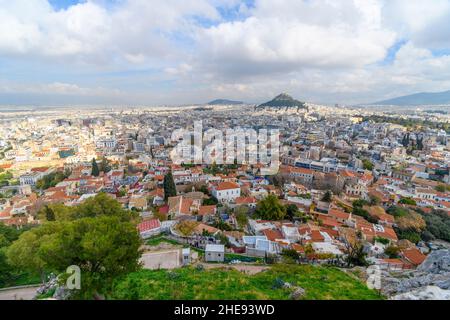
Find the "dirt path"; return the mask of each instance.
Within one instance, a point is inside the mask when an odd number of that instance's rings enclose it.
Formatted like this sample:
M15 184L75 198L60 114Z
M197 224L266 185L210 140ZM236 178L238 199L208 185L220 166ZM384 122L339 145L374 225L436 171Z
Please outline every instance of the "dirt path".
M206 269L221 268L232 268L243 273L251 275L254 275L269 269L269 267L268 266L248 265L240 264L242 265L236 264L237 265L221 264L202 264Z
M36 293L36 291L38 287L29 287L25 288L13 289L8 290L4 290L0 291L0 300L32 300Z

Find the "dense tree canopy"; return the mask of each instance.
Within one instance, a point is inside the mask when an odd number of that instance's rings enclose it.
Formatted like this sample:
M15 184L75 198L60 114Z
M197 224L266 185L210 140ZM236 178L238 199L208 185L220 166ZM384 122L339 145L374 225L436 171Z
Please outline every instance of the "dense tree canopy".
M45 190L56 186L57 184L70 176L70 171L67 171L63 172L55 172L45 176L41 179L37 181L36 186L39 189Z
M434 210L429 213L423 213L422 216L426 223L426 230L422 234L422 239L428 241L428 240L441 239L446 241L450 241L450 216L444 211Z
M300 212L299 213L298 207L294 204L290 204L286 206L286 214L291 220L298 216Z
M416 243L421 240L427 241L436 239L440 239L450 241L450 217L445 211L434 210L426 213L419 209L415 208L414 211L407 208L396 206L392 206L387 211L395 217L397 228L396 226L396 231L400 239L406 239Z
M42 215L54 217L54 220L45 219L42 225L24 233L8 248L7 255L10 263L18 269L43 272L50 271L63 274L67 268L72 265L80 266L81 272L82 289L74 294L77 298L92 298L94 294L107 292L112 281L116 277L138 269L140 253L139 249L141 242L132 213L122 209L119 203L105 194L100 194L75 207L66 207L62 205L47 206Z
M236 219L237 223L240 228L244 228L248 223L248 216L249 210L248 208L244 206L239 206L241 207L236 208L236 213L235 211Z
M104 157L103 157L101 161L100 168L99 168L102 172L107 173L111 171L111 167L108 160Z
M328 192L327 190L321 200L322 201L327 202L331 202L332 200L333 195L331 191L329 189Z
M286 207L282 205L278 198L275 195L271 194L264 199L258 202L255 213L257 217L266 220L281 220L285 218L286 214Z
M117 216L123 221L135 220L137 217L136 213L123 209L120 203L105 193L100 193L94 197L88 199L78 206L68 207L61 204L53 204L46 206L38 213L41 219L49 221L64 221L89 217L108 216ZM54 217L54 219L49 220L48 217Z

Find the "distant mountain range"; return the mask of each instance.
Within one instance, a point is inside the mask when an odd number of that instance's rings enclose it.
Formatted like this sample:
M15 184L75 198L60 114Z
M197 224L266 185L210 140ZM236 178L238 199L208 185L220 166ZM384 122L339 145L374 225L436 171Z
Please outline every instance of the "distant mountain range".
M428 93L418 93L410 95L404 96L399 97L383 101L370 104L372 105L392 105L405 106L412 105L410 106L421 105L443 105L450 104L450 91L444 91L446 92Z
M236 101L224 99L217 99L208 103L208 105L240 105L245 103L241 101Z
M284 107L289 107L306 108L306 107L305 103L300 101L296 100L289 95L285 93L282 93L270 101L262 104L257 107L279 107L281 108Z

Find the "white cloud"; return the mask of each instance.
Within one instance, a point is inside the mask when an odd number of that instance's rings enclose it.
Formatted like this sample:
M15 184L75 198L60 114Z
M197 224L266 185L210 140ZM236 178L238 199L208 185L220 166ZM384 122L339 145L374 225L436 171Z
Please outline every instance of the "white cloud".
M125 0L110 2L103 0L90 0L63 10L56 10L45 0L0 0L0 56L8 64L8 72L0 75L0 92L50 93L69 96L81 95L86 97L106 95L152 102L184 103L206 101L217 96L257 102L283 91L288 91L302 99L323 102L366 102L418 91L450 90L450 55L444 54L450 50L450 0L435 0L431 3L419 0L257 0L249 6L238 0ZM24 84L18 84L13 65L24 61L34 64L34 69L42 73L38 79L32 72L22 77ZM219 14L218 6L231 10L237 10L234 22ZM92 77L108 83L89 86L84 83L93 83ZM391 53L392 46L399 43L398 52ZM139 70L151 70L147 75ZM104 88L117 86L118 90ZM113 76L100 74L111 72ZM24 73L22 63L19 69Z
M108 10L101 6L101 2L89 1L72 6L65 10L55 11L46 0L18 0L12 1L0 0L0 54L19 54L32 56L57 57L69 57L73 63L73 58L89 64L112 63L123 60L133 63L142 63L154 58L158 59L173 55L175 48L171 46L171 34L192 26L190 19L197 15L211 19L218 19L219 15L214 7L205 0L191 0L183 1L167 0L161 1L129 0L120 2Z
M165 71L168 74L174 76L178 75L182 75L182 76L186 75L191 71L193 70L193 67L190 65L186 63L183 63L178 66L179 67L174 67L166 68Z
M374 1L320 1L257 0L251 16L244 21L233 22L225 22L211 28L200 30L198 37L200 43L203 47L205 59L209 59L220 74L228 72L234 75L239 70L246 74L258 73L283 72L313 67L328 68L361 67L384 59L388 49L395 43L395 33L381 25L381 3Z
M433 0L432 2L420 0L384 0L383 13L383 23L388 26L394 29L401 37L409 39L421 45L428 45L442 36L447 35L446 41L448 47L448 42L450 14L450 1L446 0Z

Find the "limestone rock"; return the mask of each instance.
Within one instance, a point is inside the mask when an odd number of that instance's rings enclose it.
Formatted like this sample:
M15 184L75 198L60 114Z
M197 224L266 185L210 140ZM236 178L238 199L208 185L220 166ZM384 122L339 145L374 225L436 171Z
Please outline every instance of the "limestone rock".
M433 251L421 265L417 269L418 272L424 272L436 274L446 272L450 272L450 250L440 250L436 251Z
M290 298L293 300L299 300L304 297L306 293L305 289L301 288L302 287L298 287L291 293Z
M427 286L409 292L397 295L392 297L391 300L450 300L450 290L444 290L436 286Z
M427 258L415 271L409 272L403 272L400 277L396 277L382 273L382 291L385 295L390 296L397 300L404 299L412 300L423 299L449 299L450 287L450 250L439 250L431 253Z

